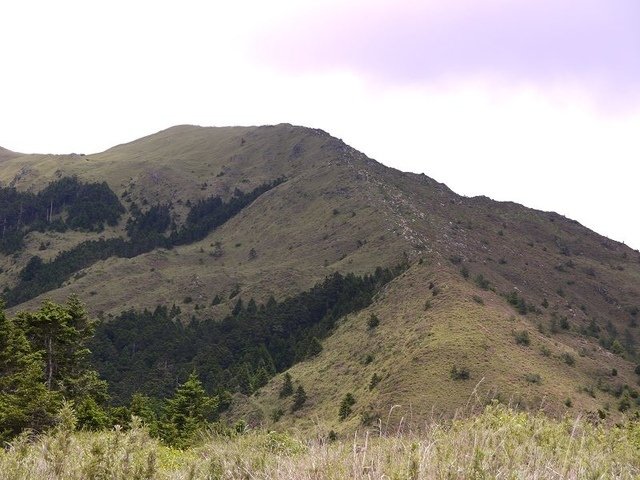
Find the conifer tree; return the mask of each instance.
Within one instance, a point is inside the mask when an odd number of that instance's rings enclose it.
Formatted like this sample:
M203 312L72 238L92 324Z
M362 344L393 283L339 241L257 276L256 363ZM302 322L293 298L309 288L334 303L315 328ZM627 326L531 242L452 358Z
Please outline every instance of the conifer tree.
M307 357L313 357L321 353L323 348L321 343L320 342L317 337L313 337L309 343L309 345L307 349Z
M258 309L257 305L254 299L252 298L251 298L248 303L246 309L247 313L252 314L253 314L257 313Z
M90 350L86 347L95 330L95 324L88 316L83 305L76 296L71 296L65 304L58 304L47 300L38 311L30 312L18 312L15 322L24 332L34 353L40 354L41 370L44 374L44 385L49 392L56 392L69 401L74 401L79 414L78 419L80 427L97 429L108 424L108 416L104 408L108 398L106 381L100 379L96 371L91 368L89 362Z
M243 303L241 298L239 298L236 303L231 313L233 316L237 316L244 311L244 308Z
M307 397L306 393L301 384L296 390L293 399L293 403L291 409L292 413L298 410L303 406L306 401Z
M131 415L140 418L149 431L150 435L154 437L158 435L158 419L156 413L153 408L150 398L140 393L135 393L132 397L130 405L130 411Z
M293 394L293 387L291 375L288 372L284 374L284 376L283 383L279 393L280 398L284 398Z
M89 361L90 352L86 345L95 332L95 322L89 319L83 304L73 294L64 305L46 301L39 310L32 312L19 312L16 317L16 321L24 331L34 350L41 352L44 361L45 383L48 390L60 391L69 400L78 400L87 396L93 397L100 403L106 401L106 384L98 378L97 373L90 368Z
M44 383L41 356L33 351L22 330L10 319L6 317L3 310L4 306L0 302L0 441L4 442L27 428L36 431L40 431L53 423L55 413L61 404L61 395L47 391Z
M346 419L350 415L352 411L351 407L355 404L355 399L352 393L347 393L341 402L339 410L339 418L341 421Z
M178 386L174 395L167 403L165 413L162 436L166 442L182 448L188 446L196 432L206 426L208 419L212 418L217 412L219 402L217 397L212 397L207 395L196 373L192 372L186 382Z

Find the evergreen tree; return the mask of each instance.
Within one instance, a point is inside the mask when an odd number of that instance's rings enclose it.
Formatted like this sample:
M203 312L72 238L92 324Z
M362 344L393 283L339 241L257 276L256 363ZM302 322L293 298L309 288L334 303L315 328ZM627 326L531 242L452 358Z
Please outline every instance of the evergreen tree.
M321 343L320 342L317 337L313 337L309 343L309 345L307 351L307 357L313 357L321 353L323 348Z
M288 372L284 374L284 376L283 383L279 393L280 398L284 398L289 396L293 394L293 387L291 375Z
M196 373L192 372L184 384L178 386L174 396L167 402L162 435L165 441L180 448L188 446L195 433L207 425L207 420L213 418L217 412L219 403L217 397L211 397L207 395Z
M304 389L301 384L297 389L294 395L293 402L291 409L292 413L298 410L303 406L306 401L307 397Z
M94 398L88 396L81 399L78 403L75 408L76 417L78 422L78 428L85 429L96 431L106 428L110 425L110 418L107 412L96 402Z
M25 429L40 431L53 423L55 413L61 404L61 399L60 395L48 391L44 384L41 355L32 351L31 346L20 328L10 319L6 317L3 310L3 306L0 302L0 442L5 442Z
M377 373L374 373L371 378L370 381L369 386L369 390L373 390L378 383L379 383L381 379L380 376L379 377Z
M246 312L249 314L255 314L258 310L255 300L252 298L251 298L248 303L246 308Z
M350 415L352 411L351 407L355 404L355 398L351 393L347 393L341 402L339 410L339 418L341 421L346 419Z
M107 399L107 385L89 365L90 350L86 347L95 330L95 323L89 318L83 305L76 296L71 296L64 305L46 301L40 309L34 312L19 312L16 317L16 322L24 331L33 349L41 354L44 364L45 385L48 390L61 392L66 399L80 402L88 397L92 398L99 404L104 404Z
M236 303L231 313L233 316L237 316L244 310L243 303L241 298L239 298Z
M253 386L256 390L261 387L267 384L269 379L272 375L266 370L264 366L261 366L256 369L255 374L253 378Z
M253 377L250 366L246 363L241 364L239 368L236 376L238 384L238 390L245 395L251 395L254 391L254 386Z
M148 429L151 436L157 436L159 432L159 428L157 415L154 409L150 398L149 397L139 393L135 393L132 397L130 405L130 411L131 415L140 418L144 424Z

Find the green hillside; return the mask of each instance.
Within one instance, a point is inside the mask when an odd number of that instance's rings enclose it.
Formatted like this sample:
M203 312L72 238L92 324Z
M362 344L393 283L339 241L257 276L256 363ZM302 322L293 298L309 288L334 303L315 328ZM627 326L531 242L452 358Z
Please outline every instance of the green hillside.
M401 273L373 293L371 299L337 319L325 330L304 329L305 342L316 336L322 351L279 364L258 384L251 354L246 360L254 387L239 388L241 360L215 363L221 374L215 377L192 353L177 356L153 341L148 348L158 352L148 372L165 364L174 377L164 388L169 390L184 381L192 366L210 379L209 392L224 387L234 395L224 418L280 429L351 431L363 425L373 428L380 417L395 425L414 423L494 399L553 415L584 414L595 420L617 421L638 411L638 322L640 318L640 253L554 213L536 211L516 204L460 196L428 176L403 173L379 164L322 131L287 125L260 127L206 128L182 125L93 155L22 155L0 150L0 186L23 198L40 198L54 182L75 177L80 185L106 184L123 208L117 221L77 225L69 220L80 203L76 195L38 227L16 220L11 227L24 237L22 247L0 257L0 279L11 307L8 313L37 308L46 297L61 302L74 292L105 325L120 325L124 312L132 318L165 306L174 325L234 322L238 300L254 302L256 308L302 295L334 274L372 275L377 267L405 266ZM180 232L205 221L195 206L217 201L215 210L246 196L249 200L197 236L171 242ZM73 254L79 251L63 278L56 273L33 299L25 286L41 272ZM292 396L280 396L285 372L306 392L306 400L292 412ZM125 378L126 363L106 354L93 360L113 378ZM125 333L116 351L136 351ZM254 348L270 351L268 335ZM346 397L348 405L340 419L339 410ZM55 220L67 229L50 227ZM0 223L9 214L0 211ZM110 251L103 245L121 245Z

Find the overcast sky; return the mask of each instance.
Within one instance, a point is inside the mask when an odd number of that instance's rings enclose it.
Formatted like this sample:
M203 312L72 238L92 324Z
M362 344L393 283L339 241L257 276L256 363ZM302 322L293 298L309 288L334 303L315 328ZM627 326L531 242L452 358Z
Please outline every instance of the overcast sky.
M13 0L0 2L0 146L21 152L92 153L180 123L210 126L271 124L285 122L324 129L382 163L406 171L423 172L465 195L486 195L564 214L607 236L640 249L638 186L640 171L640 0L304 0L166 1Z

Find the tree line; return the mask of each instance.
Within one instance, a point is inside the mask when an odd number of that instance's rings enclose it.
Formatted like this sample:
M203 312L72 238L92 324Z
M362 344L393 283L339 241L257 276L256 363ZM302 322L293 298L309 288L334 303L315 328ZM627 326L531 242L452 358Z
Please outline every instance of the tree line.
M207 320L193 321L186 325L177 320L178 307L158 306L152 311L146 309L142 311L129 310L114 319L99 326L91 345L93 365L108 382L114 403L126 403L139 388L151 396L161 398L169 394L175 387L177 379L183 379L194 369L199 372L204 385L208 391L220 393L226 391L250 394L265 384L272 376L321 351L321 340L331 332L337 319L369 305L374 294L400 271L402 267L388 269L377 268L373 274L361 276L333 274L309 290L279 302L272 298L260 306L252 299L245 303L241 298L237 300L232 312L221 321Z
M153 435L174 446L187 447L196 432L210 424L229 406L234 391L249 395L265 384L272 376L321 351L320 340L331 332L337 319L369 305L376 292L405 267L378 269L373 274L361 276L334 274L307 291L279 302L272 298L260 307L252 299L245 305L239 298L232 313L220 322L209 320L184 325L174 320L176 308L158 307L153 311L125 312L114 320L100 324L89 318L83 304L74 295L63 305L46 300L38 310L19 312L12 318L6 316L0 302L0 442L5 443L25 431L37 433L51 428L71 411L77 428L95 430L130 424L133 415L142 420Z
M7 306L13 306L24 302L52 289L58 288L75 273L94 264L95 262L113 257L130 258L151 251L156 248L171 248L175 246L187 244L203 239L212 231L223 224L264 193L283 182L284 177L265 183L246 193L236 189L232 198L225 202L218 195L200 201L191 206L184 224L179 227L171 223L168 204L151 207L146 213L134 208L132 219L127 223L128 241L122 238L91 240L83 242L70 250L64 251L51 261L45 262L38 256L33 256L19 274L19 282L14 288L5 290L3 296ZM171 226L170 233L165 232Z
M17 191L14 187L0 187L0 253L9 254L22 250L24 243L24 237L31 231L43 231L50 230L63 232L69 229L76 230L101 231L106 224L112 226L116 225L125 210L115 194L105 182L97 183L82 183L75 177L65 177L51 183L38 193Z

